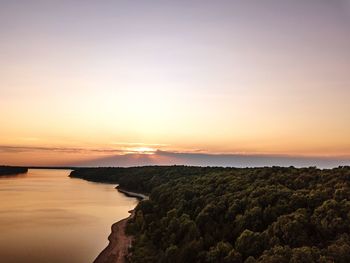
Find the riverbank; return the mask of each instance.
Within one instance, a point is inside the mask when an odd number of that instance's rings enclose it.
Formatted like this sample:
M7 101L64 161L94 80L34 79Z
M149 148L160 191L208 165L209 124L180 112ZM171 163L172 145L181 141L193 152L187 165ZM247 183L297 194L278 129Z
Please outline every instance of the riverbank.
M98 256L93 263L126 263L126 258L129 252L129 248L132 246L133 236L127 235L125 233L127 222L134 217L135 213L135 209L129 211L130 214L128 218L123 219L112 225L111 229L111 233L108 238L109 242L107 246ZM138 193L127 191L117 186L116 189L120 192L124 194L129 197L135 197L140 201L144 200L148 200L148 196Z
M120 192L124 194L129 197L134 197L141 201L142 200L148 200L149 198L148 196L143 194L129 191L123 189L118 186L115 188Z

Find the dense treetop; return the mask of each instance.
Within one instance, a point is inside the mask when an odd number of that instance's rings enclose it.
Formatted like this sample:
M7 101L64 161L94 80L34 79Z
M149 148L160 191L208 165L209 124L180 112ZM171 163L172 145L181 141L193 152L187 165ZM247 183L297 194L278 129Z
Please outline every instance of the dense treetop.
M150 194L150 200L140 202L136 209L136 216L128 223L128 231L136 237L131 249L130 262L275 262L336 262L343 263L350 262L350 167L344 167L322 170L314 168L273 167L257 168L222 168L169 166L164 167L113 168L85 169L74 171L71 175L97 181L107 181L117 183L123 188Z

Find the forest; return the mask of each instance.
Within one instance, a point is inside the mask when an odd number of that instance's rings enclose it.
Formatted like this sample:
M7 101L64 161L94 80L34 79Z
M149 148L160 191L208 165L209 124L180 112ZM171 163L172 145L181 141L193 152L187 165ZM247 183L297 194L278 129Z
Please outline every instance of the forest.
M136 208L135 217L128 222L127 232L135 237L128 260L135 263L148 262L221 262L225 263L282 262L334 262L345 263L350 262L350 167L341 167L329 169L283 167L239 168L169 166L151 166L149 167L119 168L93 168L79 169L72 172L71 176L89 180L116 183L123 189L149 194L150 200L140 202Z
M18 174L27 173L28 169L23 167L18 167L4 166L0 166L0 176L16 175Z

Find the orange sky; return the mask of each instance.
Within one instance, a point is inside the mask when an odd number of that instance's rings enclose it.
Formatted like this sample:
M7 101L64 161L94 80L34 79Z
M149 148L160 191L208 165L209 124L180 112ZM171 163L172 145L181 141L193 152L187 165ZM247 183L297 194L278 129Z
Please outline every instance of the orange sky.
M331 3L292 1L286 2L272 1L262 4L257 1L248 2L212 1L175 2L151 1L147 4L133 4L129 1L110 1L103 4L93 1L49 1L26 1L21 4L10 2L0 3L0 23L1 27L0 46L0 161L5 164L64 164L71 160L82 160L106 155L144 152L142 148L178 152L260 154L344 157L350 158L350 33L350 10L345 1L335 1ZM46 150L54 147L85 149L68 153ZM33 147L24 152L21 147ZM43 151L34 147L47 147Z

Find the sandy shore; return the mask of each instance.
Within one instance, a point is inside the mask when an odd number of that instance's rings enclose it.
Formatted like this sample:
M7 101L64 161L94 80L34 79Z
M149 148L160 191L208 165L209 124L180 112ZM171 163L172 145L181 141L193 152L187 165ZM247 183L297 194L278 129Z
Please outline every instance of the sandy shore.
M134 210L129 211L130 216L112 225L111 229L111 233L108 238L109 242L108 246L102 251L94 261L94 263L126 263L126 257L128 254L128 250L133 242L133 237L126 235L125 231L128 220L134 217ZM116 189L120 192L130 197L135 197L141 200L147 200L148 196L142 194L126 191L117 187Z

